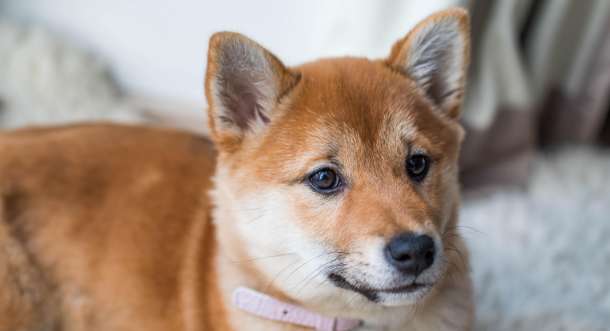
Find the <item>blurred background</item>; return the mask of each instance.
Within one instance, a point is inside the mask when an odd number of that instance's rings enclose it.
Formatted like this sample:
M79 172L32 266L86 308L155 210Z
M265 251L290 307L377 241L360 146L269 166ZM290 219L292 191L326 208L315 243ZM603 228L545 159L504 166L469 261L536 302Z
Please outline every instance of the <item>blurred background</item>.
M208 37L215 31L230 30L244 33L271 50L290 66L320 57L349 55L373 57L386 57L393 42L408 32L419 20L437 10L453 6L465 7L472 13L472 63L463 119L467 134L461 160L464 197L461 229L473 253L472 266L478 301L477 330L610 330L610 167L610 0L518 0L334 1L312 0L307 1L87 0L0 0L0 129L84 121L105 120L177 127L206 134L203 82Z

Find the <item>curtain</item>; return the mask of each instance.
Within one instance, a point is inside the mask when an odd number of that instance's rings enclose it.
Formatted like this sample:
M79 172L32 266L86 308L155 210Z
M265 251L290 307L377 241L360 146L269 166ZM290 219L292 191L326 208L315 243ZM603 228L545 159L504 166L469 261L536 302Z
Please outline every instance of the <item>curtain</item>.
M466 189L495 184L522 185L527 179L531 158L537 149L569 144L587 144L608 143L610 139L608 114L610 105L610 0L573 1L569 0L524 0L504 1L474 0L469 3L472 19L473 55L467 96L465 101L463 121L467 134L462 155L462 180Z

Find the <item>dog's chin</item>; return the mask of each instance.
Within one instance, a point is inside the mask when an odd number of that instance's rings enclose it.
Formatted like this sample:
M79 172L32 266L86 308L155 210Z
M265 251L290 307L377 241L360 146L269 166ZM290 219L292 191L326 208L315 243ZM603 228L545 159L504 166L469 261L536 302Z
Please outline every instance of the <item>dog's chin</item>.
M331 273L328 277L331 282L336 286L340 288L358 293L374 303L386 306L402 306L414 304L421 300L431 291L435 284L430 282L425 283L412 281L401 285L396 286L380 287L380 288L369 286L360 282L349 282L346 278L339 274Z
M398 292L378 292L378 298L377 303L384 306L399 306L412 305L418 302L424 298L430 291L433 288L434 284L418 284L417 288L410 291Z

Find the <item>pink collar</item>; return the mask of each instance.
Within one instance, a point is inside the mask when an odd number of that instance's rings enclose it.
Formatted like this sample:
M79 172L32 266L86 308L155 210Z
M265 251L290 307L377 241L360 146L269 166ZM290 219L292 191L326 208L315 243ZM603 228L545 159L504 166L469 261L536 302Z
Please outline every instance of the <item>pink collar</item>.
M251 314L271 320L289 323L311 328L320 331L350 331L362 325L362 321L354 319L340 318L332 318L321 315L291 304L280 301L261 293L248 288L240 287L233 291L233 304L238 308Z

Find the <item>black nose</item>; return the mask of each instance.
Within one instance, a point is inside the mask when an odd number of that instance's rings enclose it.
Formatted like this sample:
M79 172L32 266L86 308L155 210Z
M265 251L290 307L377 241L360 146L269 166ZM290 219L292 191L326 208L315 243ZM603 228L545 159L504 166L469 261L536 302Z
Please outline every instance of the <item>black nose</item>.
M435 256L435 244L432 238L427 235L418 235L411 233L403 233L393 238L385 247L385 256L389 263L401 271L409 274L418 275L433 264Z

